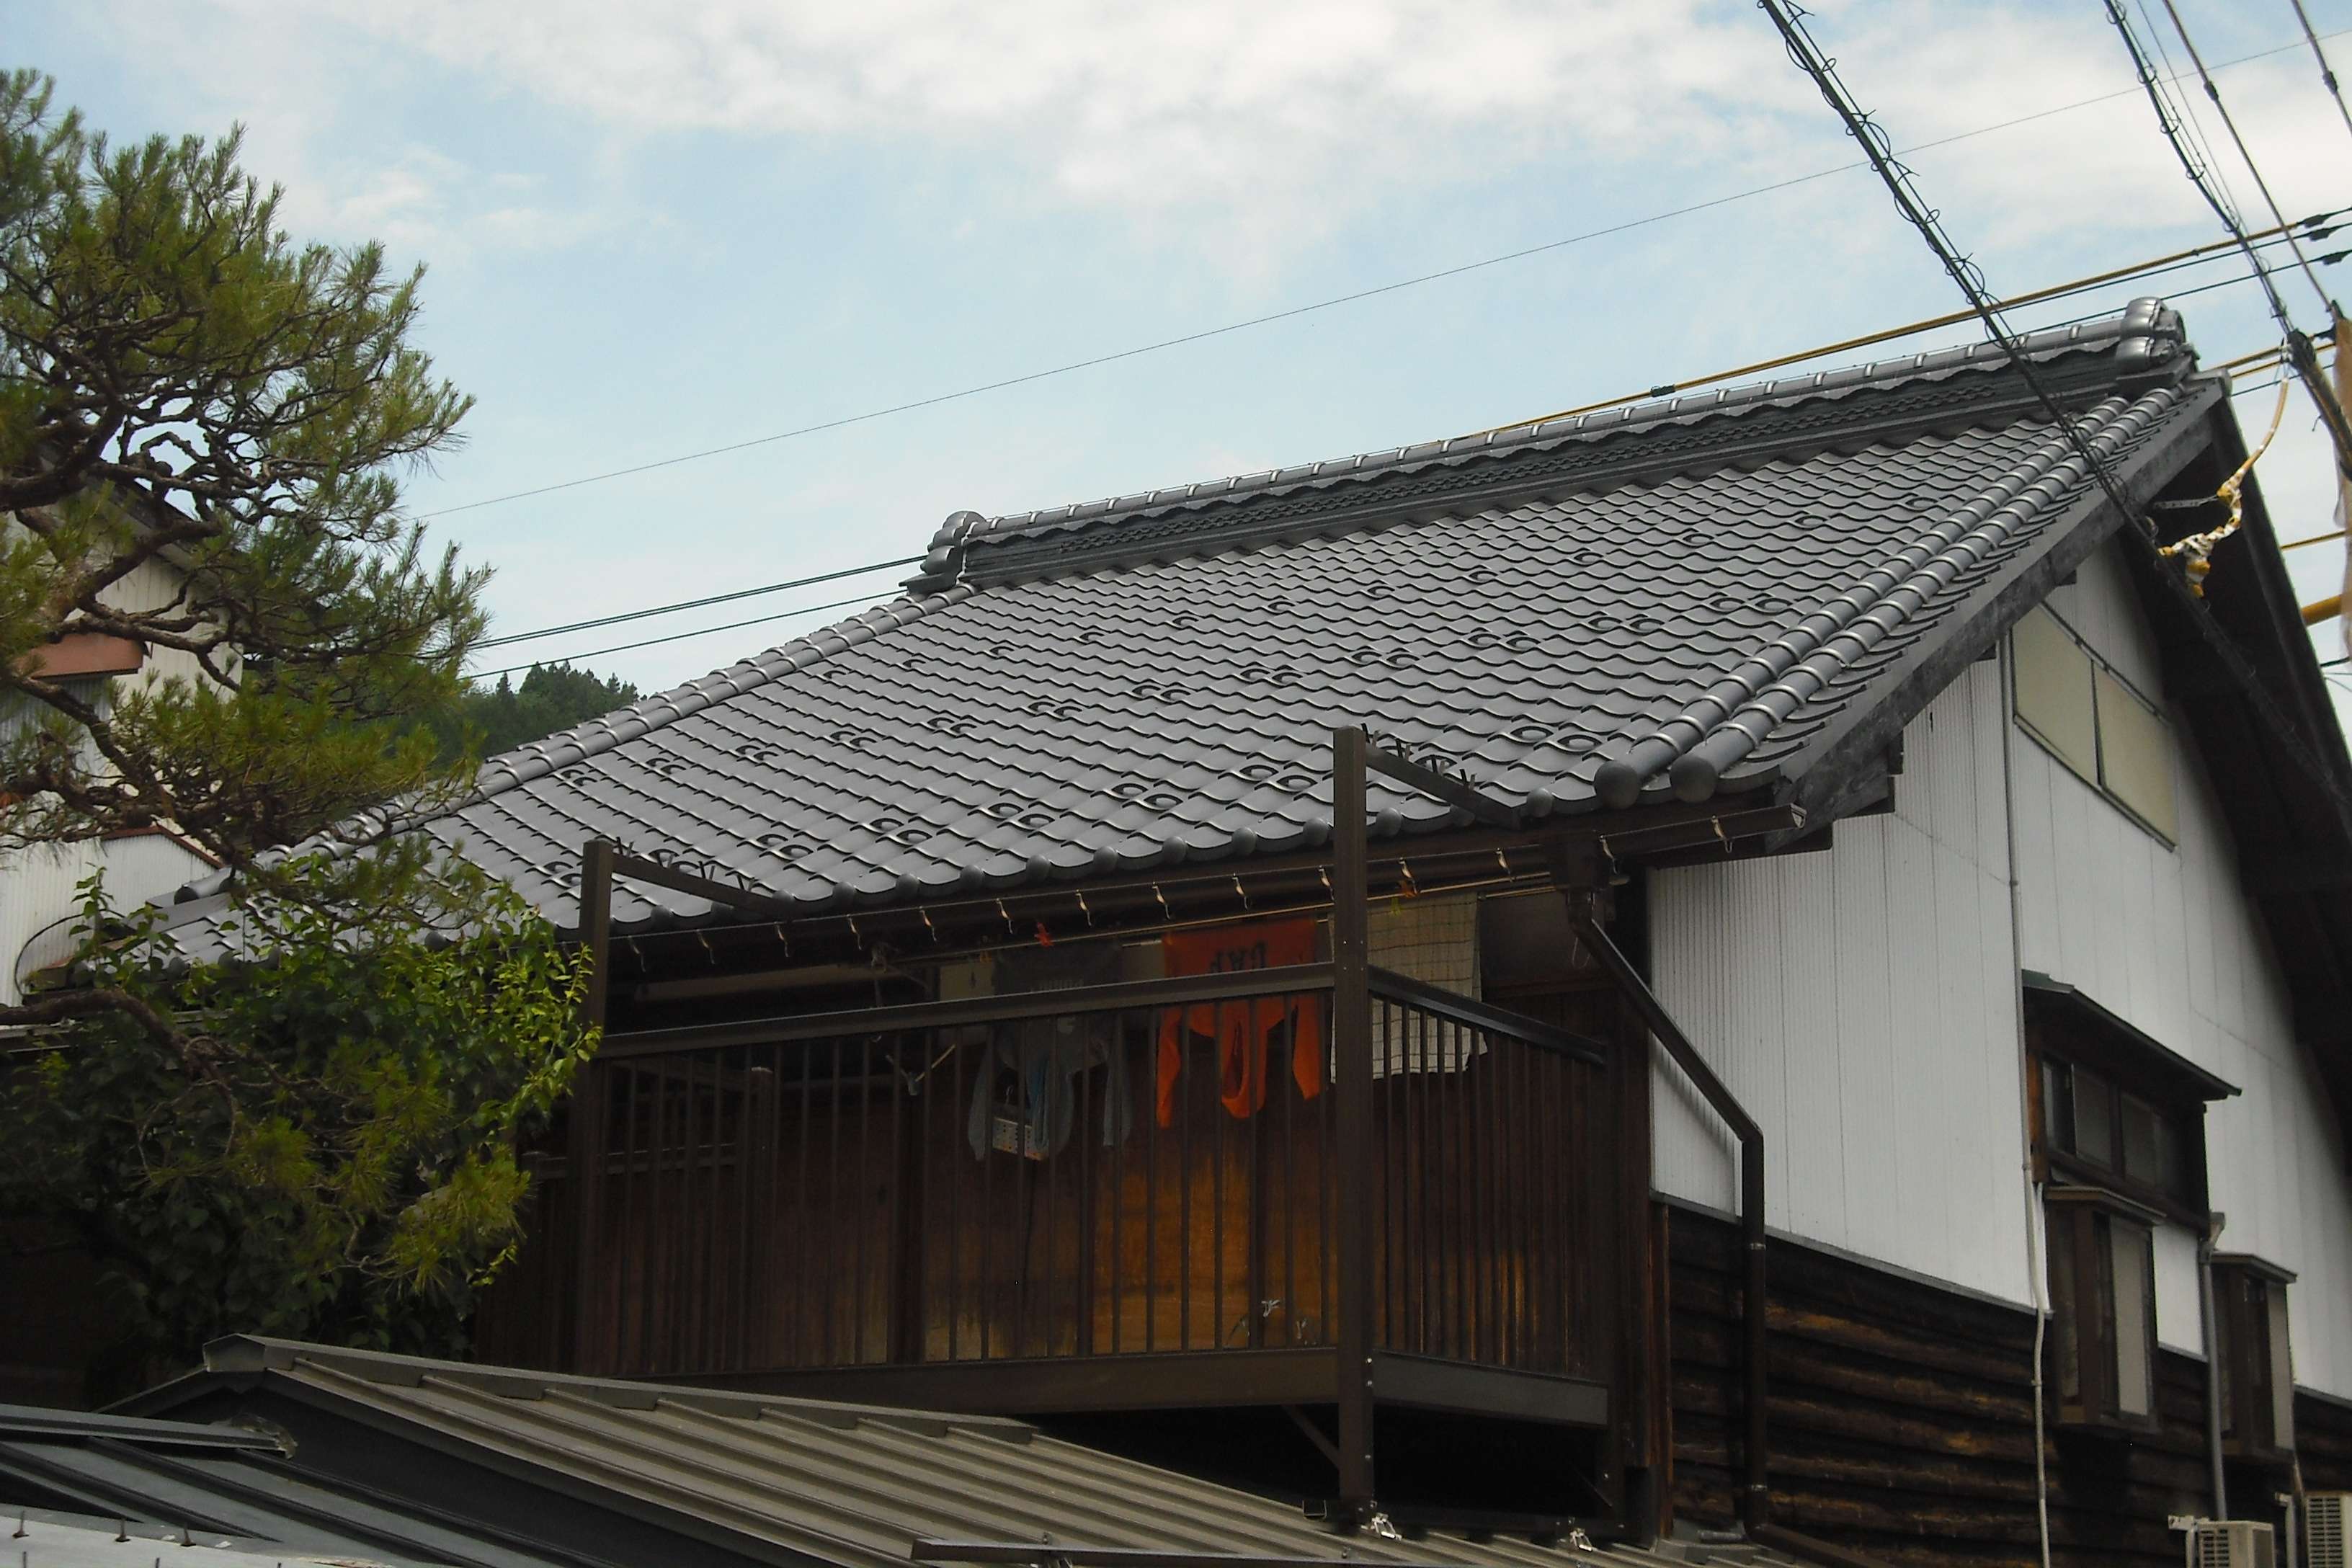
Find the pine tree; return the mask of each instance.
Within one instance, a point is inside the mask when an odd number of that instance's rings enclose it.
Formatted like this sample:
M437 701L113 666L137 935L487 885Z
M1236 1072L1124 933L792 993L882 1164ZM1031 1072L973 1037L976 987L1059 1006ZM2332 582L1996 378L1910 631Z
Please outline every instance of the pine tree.
M464 657L483 628L483 572L434 549L399 502L403 471L453 448L468 404L413 342L422 272L392 273L380 248L296 245L278 228L278 199L241 171L236 134L114 146L55 105L47 78L0 74L0 855L160 826L225 865L253 944L236 964L191 970L152 910L120 910L91 888L86 951L66 983L0 1011L40 1048L0 1067L0 1207L60 1221L126 1282L149 1352L185 1357L206 1335L252 1328L382 1343L447 1343L472 1289L511 1245L525 1188L516 1136L547 1110L590 1046L574 1015L578 964L513 895L416 840L384 836L383 802L426 809L469 786L417 718L458 701ZM133 649L137 674L91 681L80 651Z

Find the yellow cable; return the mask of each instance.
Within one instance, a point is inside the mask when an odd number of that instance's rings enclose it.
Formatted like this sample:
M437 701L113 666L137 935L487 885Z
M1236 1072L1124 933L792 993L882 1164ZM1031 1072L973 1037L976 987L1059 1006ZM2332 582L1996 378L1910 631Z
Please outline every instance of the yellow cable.
M2227 521L2215 529L2189 536L2158 550L2163 558L2186 557L2184 571L2192 592L2202 596L2204 579L2210 570L2210 551L2240 531L2243 514L2242 485L2281 429L2290 390L2289 379L2282 377L2272 419L2261 441L2215 492L2215 499L2225 501L2230 510Z

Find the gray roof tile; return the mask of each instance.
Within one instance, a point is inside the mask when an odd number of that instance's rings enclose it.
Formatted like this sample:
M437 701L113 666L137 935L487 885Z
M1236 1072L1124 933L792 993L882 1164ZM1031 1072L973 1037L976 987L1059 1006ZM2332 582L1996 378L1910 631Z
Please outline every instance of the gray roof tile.
M2006 562L2044 546L2092 489L1999 353L1977 346L1381 454L987 521L961 512L941 533L916 588L890 604L486 764L476 798L425 829L511 881L560 924L571 924L578 848L593 835L709 864L812 912L1319 843L1328 835L1328 728L1351 721L1465 762L1483 787L1553 813L1740 785L1801 773L1810 744ZM2147 309L2036 340L2035 356L2075 397L2098 441L2121 460L2200 416L2218 394L2193 378L2174 316ZM615 895L619 930L709 910L675 892L625 887ZM1372 810L1400 833L1446 826L1448 808L1376 784Z

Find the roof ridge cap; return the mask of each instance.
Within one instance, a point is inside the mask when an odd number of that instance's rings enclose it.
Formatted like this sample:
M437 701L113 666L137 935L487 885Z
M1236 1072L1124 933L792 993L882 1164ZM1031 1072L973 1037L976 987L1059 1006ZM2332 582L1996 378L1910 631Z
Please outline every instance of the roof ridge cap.
M1084 527L1196 501L1246 499L1292 485L1382 473L1413 463L1506 453L1566 438L1614 433L1737 409L1779 399L1847 393L1864 387L1969 368L1996 371L2011 362L2000 344L1988 340L1780 377L1612 405L1579 414L1385 449L988 518L961 510L947 519L930 542L922 581L953 581L970 547L1010 541L1028 533ZM2155 297L2134 300L2116 315L2040 330L2019 338L2020 348L2033 358L2110 344L2127 350L2135 340L2186 342L2178 316Z

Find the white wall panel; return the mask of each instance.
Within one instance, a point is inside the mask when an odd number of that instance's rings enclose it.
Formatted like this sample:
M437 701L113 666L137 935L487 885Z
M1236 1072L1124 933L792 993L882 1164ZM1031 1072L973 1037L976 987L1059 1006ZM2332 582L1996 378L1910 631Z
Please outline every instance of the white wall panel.
M1894 813L1842 822L1828 853L1663 872L1652 882L1653 954L1662 999L1766 1131L1769 1223L1775 1227L2013 1300L2027 1300L2012 948L2000 784L2000 692L1995 666L1976 665L1909 727ZM1667 1065L1654 1096L1658 1189L1722 1208L1736 1207L1736 1147Z
M2298 1381L2334 1394L2352 1396L2352 1189L2347 1189L2342 1136L2293 1032L2291 1004L2255 910L2241 892L2228 826L2199 759L2177 722L2172 730L2180 838L2171 847L2137 826L2020 732L2013 746L2022 963L2075 985L2162 1043L2242 1089L2207 1114L2210 1201L2229 1216L2223 1248L2256 1253L2301 1275L2290 1296ZM2110 551L2086 563L2076 583L2053 594L2051 606L2102 657L2148 696L2161 694L2156 649L2120 563ZM2191 1272L2184 1308L2179 1258L2159 1254L2160 1332L2165 1342L2189 1349L2197 1341Z
M0 1004L22 999L16 979L16 963L27 942L58 921L77 915L81 906L79 884L97 868L104 867L109 895L120 906L129 907L165 896L210 869L210 864L171 837L159 834L145 834L97 843L29 847L0 858Z
M2154 1228L2154 1258L2158 1306L2158 1336L2161 1344L2196 1355L2203 1354L2196 1236L2188 1227L2170 1224Z

